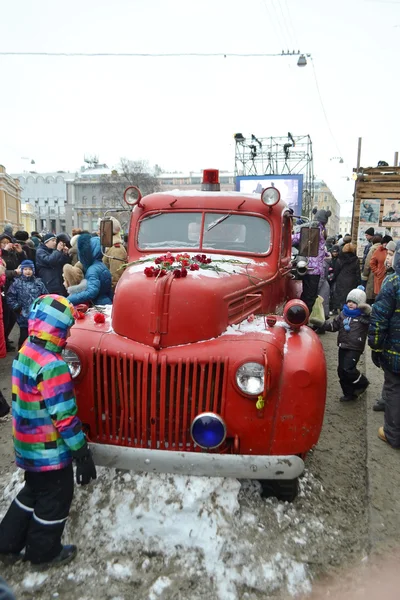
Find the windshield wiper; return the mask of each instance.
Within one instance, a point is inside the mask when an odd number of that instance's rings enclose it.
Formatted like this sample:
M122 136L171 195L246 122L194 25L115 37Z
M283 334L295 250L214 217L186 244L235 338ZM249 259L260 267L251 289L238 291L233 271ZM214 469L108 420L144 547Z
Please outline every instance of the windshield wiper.
M231 216L232 213L229 213L222 216L216 221L210 224L207 229L206 232L210 231L212 229L222 222L224 221Z
M162 214L164 214L161 212L159 212L148 216L141 219L140 223L141 223L146 220L155 218L161 215Z

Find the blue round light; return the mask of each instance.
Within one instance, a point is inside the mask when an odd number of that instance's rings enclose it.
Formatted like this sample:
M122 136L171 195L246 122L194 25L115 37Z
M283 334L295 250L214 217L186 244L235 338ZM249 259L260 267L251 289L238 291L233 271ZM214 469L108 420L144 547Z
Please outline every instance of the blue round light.
M195 417L191 426L191 435L195 443L200 447L204 449L211 449L216 448L224 442L226 435L226 425L222 418L217 414L206 412L208 413L202 413Z

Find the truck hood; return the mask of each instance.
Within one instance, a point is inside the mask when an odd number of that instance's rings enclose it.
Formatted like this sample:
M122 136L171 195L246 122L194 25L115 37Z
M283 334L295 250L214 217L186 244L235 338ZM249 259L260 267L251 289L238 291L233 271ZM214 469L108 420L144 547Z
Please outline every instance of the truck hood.
M274 275L267 258L261 263L250 259L233 257L225 256L217 258L214 254L211 268L188 272L187 277L176 279L170 271L166 277L145 277L144 268L152 263L141 261L127 268L119 281L114 299L112 315L112 328L120 335L157 348L191 343L216 337L226 330L229 325L240 322L250 314L262 311L262 296L259 284Z

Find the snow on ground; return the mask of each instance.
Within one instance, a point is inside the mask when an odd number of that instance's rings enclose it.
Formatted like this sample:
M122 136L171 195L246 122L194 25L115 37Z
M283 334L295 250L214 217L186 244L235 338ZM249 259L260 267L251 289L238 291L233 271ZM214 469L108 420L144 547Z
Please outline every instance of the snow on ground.
M325 546L338 535L325 522L318 504L314 507L310 497L323 493L320 485L309 473L302 479L300 496L292 505L260 497L258 482L171 475L138 474L99 468L97 481L77 490L63 541L78 544L79 552L76 561L60 569L53 569L44 573L35 573L24 564L7 569L6 578L22 598L28 597L90 600L143 598L151 600L208 598L214 600L262 599L272 594L291 598L311 590L312 575L309 566L315 559L322 530ZM10 478L0 502L1 517L21 484L22 475L19 471Z

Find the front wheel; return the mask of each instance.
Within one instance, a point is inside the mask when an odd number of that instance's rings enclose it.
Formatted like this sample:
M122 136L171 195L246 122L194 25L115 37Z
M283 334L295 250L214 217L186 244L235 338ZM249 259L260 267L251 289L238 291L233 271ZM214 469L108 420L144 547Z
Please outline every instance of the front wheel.
M260 480L261 488L261 497L275 497L279 500L284 501L291 502L295 499L298 494L299 489L299 485L298 478L290 480Z

